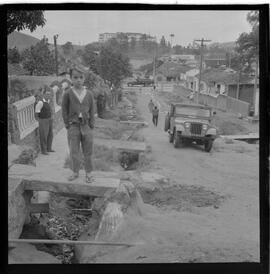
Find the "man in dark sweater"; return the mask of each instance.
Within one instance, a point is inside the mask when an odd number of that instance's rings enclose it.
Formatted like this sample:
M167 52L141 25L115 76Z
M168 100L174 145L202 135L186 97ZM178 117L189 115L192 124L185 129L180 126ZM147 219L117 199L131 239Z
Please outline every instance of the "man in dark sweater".
M158 106L155 106L152 111L152 120L154 125L157 126L158 122L159 110L157 107Z
M71 167L73 174L68 179L71 181L78 178L81 163L80 160L80 145L81 145L84 158L84 163L86 174L86 182L90 184L92 180L91 173L93 169L92 161L93 141L94 115L94 98L90 91L86 89L83 85L85 78L85 73L84 69L77 65L70 70L70 75L72 83L72 87L68 88L65 92L62 99L62 114L65 126L67 130L70 151Z
M48 155L48 152L54 152L54 150L52 150L53 132L53 126L52 111L50 105L50 99L51 95L49 90L44 89L43 93L43 97L37 103L35 107L35 117L36 119L39 123L39 127L40 143L41 153L44 155Z

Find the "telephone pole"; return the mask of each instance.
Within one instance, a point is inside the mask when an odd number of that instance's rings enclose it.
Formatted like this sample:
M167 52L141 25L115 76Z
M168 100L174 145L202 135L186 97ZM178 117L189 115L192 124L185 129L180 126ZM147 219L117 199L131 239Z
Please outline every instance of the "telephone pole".
M195 39L194 41L200 42L200 64L199 77L199 81L198 88L197 97L196 95L197 99L196 98L197 105L199 102L199 98L200 88L201 80L202 66L203 56L203 52L204 42L209 42L212 40L208 40L203 38L201 39Z
M56 75L58 78L58 55L57 46L57 42L58 34L57 34L53 36L54 40L55 53L55 57L56 69Z

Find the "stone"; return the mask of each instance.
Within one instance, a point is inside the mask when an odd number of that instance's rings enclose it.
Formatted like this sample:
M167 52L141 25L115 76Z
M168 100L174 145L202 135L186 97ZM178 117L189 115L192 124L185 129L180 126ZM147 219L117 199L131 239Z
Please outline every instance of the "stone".
M25 244L17 244L17 246L9 251L8 256L8 263L11 264L61 264L61 262L55 257L48 253L37 250L34 245L23 243Z
M23 195L24 191L24 187L22 179L18 179L10 178L8 180L9 191L8 192L8 237L11 238L19 238L20 235L22 231L24 225L28 218L28 210L26 201L24 196Z
M165 176L157 174L158 173L142 172L141 175L141 177L144 183L151 183L149 184L154 183L154 184L158 183L166 183L164 184L168 183L168 179Z

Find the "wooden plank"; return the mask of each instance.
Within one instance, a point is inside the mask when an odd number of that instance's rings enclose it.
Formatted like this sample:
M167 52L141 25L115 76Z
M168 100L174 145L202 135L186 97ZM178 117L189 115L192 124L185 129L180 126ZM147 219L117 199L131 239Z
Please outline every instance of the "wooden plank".
M113 242L93 241L84 241L64 240L58 240L40 239L8 239L9 243L30 243L37 244L41 243L48 244L67 244L74 245L72 244L79 245L99 245L118 246L125 246L129 247L143 244L141 243L137 243L117 242Z
M28 205L28 206L30 213L48 213L49 211L49 204L47 203L32 203Z
M24 190L45 191L55 192L61 194L70 194L90 196L101 197L109 190L113 190L117 189L120 183L120 178L111 178L111 174L105 177L104 173L93 174L94 180L92 183L88 184L85 181L85 177L81 175L76 180L69 182L67 178L71 171L62 169L60 170L54 170L51 172L44 170L40 167L31 167L24 165L15 165L10 168L9 174L9 178L22 178L24 183Z
M100 185L96 183L87 184L80 182L72 182L60 181L62 182L50 181L45 179L40 179L32 177L25 180L25 185L24 190L43 191L48 191L57 193L61 194L64 193L82 195L88 196L103 197L108 189L116 189L120 183L120 179L112 179L106 178L107 184L105 185Z
M146 149L146 144L143 142L136 142L117 140L107 139L103 139L99 138L94 140L94 145L105 146L109 148L114 148L118 150L124 151L137 152L144 152Z

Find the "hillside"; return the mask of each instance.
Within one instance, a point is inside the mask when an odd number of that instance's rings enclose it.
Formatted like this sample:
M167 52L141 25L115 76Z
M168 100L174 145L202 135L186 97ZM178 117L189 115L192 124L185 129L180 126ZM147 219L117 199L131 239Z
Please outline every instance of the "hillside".
M16 46L19 51L21 51L25 49L30 47L40 41L40 40L32 36L17 32L16 31L8 35L8 48L12 48Z
M23 51L25 49L30 47L40 41L40 39L38 39L30 35L25 34L15 31L8 36L8 48L12 48L16 46L17 47L19 51ZM84 49L84 46L78 45L73 45L75 51L77 51L79 49ZM61 51L62 53L61 45L58 45L59 52L61 55ZM49 45L50 49L52 50L54 49L54 45L52 44Z

